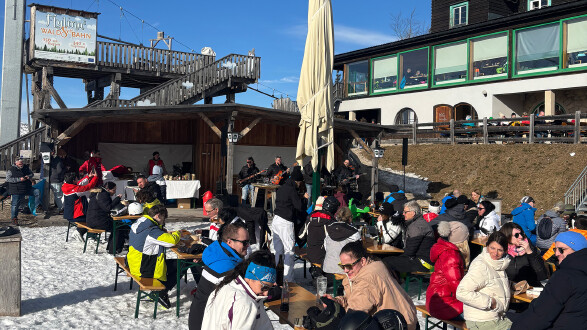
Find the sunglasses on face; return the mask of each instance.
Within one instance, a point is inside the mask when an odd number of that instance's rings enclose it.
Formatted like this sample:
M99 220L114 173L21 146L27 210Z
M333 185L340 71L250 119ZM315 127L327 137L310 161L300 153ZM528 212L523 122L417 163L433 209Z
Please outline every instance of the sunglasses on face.
M485 208L479 207L478 206L478 210L485 210Z
M345 270L349 270L349 271L362 259L357 259L357 260L350 264L343 264L339 263L338 265L343 271Z
M518 238L524 238L524 235L521 233L517 233L513 235L515 236L513 237Z
M235 239L229 238L233 241L240 242L244 246L246 246L244 247L249 246L250 242L248 241Z
M563 248L559 247L554 249L558 250L559 254L561 254L561 255L565 253L563 252L567 249L565 248Z
M263 292L269 291L273 286L273 283L269 284L264 283L264 282L259 279L258 278L253 272L252 274L261 284L262 285L260 290Z

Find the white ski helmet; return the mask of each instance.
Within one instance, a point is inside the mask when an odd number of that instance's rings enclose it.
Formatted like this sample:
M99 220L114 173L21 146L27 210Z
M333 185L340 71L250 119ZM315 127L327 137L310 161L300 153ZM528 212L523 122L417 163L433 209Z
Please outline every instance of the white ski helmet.
M136 202L132 202L128 207L128 211L129 215L141 215L143 212L143 207L140 203Z

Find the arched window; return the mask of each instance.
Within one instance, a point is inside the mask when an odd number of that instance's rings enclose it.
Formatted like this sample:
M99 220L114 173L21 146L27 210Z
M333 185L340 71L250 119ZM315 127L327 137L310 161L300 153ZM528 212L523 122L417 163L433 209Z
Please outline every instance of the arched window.
M566 114L566 111L563 106L558 103L555 103L555 115L559 115ZM541 103L534 107L533 111L532 109L532 114L537 114L541 111L544 111L545 109L544 102L541 102Z
M469 116L470 115L473 120L477 119L478 117L477 113L473 106L467 103L460 103L454 106L455 112L454 120L465 120L467 116Z
M412 124L417 121L417 116L415 112L415 111L410 108L405 108L401 110L400 110L396 116L395 120L395 124Z

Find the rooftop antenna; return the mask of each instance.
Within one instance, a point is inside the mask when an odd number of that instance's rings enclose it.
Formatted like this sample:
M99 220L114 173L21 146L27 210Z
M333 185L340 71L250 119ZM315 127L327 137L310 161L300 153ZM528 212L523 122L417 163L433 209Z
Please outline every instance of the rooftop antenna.
M159 41L163 41L168 48L170 50L171 50L173 37L165 37L164 32L162 31L158 31L157 34L157 39L150 39L151 44L151 48L155 48Z

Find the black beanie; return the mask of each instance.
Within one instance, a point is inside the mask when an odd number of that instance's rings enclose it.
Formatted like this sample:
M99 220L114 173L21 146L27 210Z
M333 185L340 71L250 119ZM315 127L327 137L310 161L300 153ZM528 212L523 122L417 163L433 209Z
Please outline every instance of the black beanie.
M458 203L457 199L453 198L446 200L446 202L444 204L445 208L448 209L455 207Z

